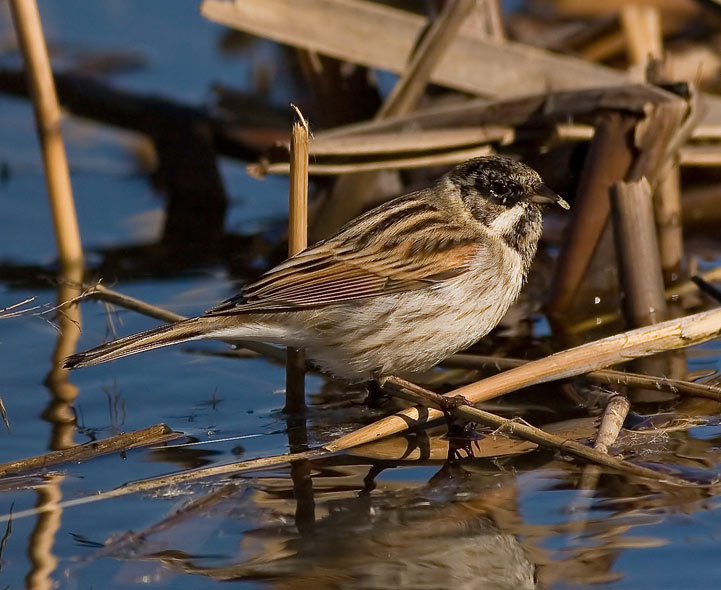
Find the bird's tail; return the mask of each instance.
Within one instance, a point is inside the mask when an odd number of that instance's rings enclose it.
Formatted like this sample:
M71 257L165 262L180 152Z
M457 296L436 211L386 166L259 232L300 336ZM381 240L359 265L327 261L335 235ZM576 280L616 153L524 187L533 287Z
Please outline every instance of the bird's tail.
M202 338L207 338L217 325L211 318L197 317L175 323L161 326L116 340L83 352L69 356L62 362L65 368L72 369L90 366L114 360L141 352Z

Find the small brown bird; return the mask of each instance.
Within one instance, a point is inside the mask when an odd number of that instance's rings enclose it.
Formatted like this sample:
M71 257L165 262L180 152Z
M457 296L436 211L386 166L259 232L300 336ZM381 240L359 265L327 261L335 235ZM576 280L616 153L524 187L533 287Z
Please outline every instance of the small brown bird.
M352 381L378 380L427 370L454 353L476 342L496 326L518 295L535 254L542 229L542 204L555 202L567 209L569 204L544 185L539 175L526 165L503 157L478 157L461 164L439 180L434 187L398 197L354 219L327 240L321 241L276 266L238 295L199 316L132 335L64 359L67 369L89 366L157 348L193 340L212 338L254 340L304 348L309 359L334 376Z

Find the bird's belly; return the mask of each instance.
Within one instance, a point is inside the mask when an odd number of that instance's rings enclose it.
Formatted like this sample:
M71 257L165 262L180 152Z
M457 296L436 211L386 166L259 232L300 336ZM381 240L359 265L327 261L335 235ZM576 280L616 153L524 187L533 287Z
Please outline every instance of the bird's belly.
M496 326L516 297L520 288L520 278L517 284L487 282L469 287L468 283L460 282L435 289L422 290L358 301L326 308L317 312L317 317L308 324L316 326L313 336L306 341L307 356L325 370L340 378L357 381L372 379L387 375L406 375L427 370L454 353L474 343Z

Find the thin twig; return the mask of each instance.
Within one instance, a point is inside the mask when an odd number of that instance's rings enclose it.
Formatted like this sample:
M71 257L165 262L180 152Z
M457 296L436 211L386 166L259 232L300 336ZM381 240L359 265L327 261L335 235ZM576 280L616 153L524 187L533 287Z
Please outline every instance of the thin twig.
M9 434L11 431L11 429L7 412L4 402L0 395L0 414Z
M721 304L721 291L713 285L706 281L703 277L698 275L694 275L691 279L698 287L702 292L711 298L716 302Z
M677 485L694 485L690 482L618 459L594 448L590 448L578 442L547 433L542 430L515 420L509 420L471 406L467 404L463 404L449 410L453 415L466 420L482 424L535 443L541 446L569 453L584 460L625 473ZM392 377L386 381L406 390L406 398L424 405L431 405L440 409L448 400L448 396L441 396L402 379Z

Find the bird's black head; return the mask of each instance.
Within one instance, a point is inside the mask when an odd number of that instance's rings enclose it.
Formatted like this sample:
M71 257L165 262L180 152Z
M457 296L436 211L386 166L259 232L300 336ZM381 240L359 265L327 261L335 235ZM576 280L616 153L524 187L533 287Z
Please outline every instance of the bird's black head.
M498 211L498 208L511 208L521 203L551 203L556 202L564 208L568 208L567 203L546 186L537 172L523 163L507 158L495 156L473 158L457 166L449 173L448 178L460 191L465 205L477 219L482 220L491 211Z

